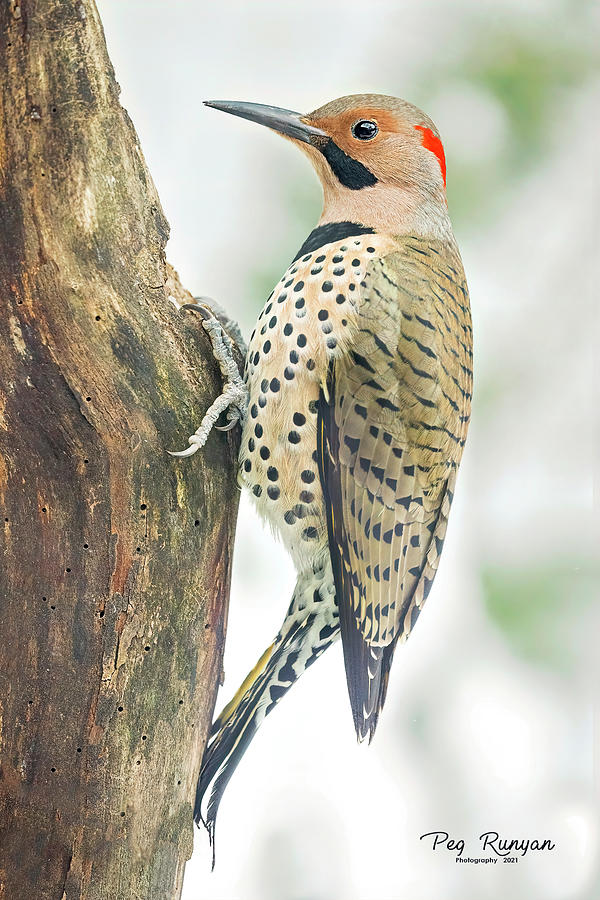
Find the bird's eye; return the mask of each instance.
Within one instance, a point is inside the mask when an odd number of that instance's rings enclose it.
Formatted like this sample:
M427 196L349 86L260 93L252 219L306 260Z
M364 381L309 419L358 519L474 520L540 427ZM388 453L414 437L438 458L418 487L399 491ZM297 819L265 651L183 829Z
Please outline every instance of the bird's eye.
M354 137L360 140L364 141L373 139L377 134L379 129L377 124L375 121L367 120L359 120L353 125L351 130Z

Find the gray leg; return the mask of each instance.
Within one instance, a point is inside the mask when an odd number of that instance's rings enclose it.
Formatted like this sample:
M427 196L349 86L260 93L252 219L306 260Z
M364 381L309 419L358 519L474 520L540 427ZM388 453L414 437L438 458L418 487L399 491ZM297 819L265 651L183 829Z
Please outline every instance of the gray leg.
M176 452L168 451L174 457L188 457L192 455L204 445L213 427L226 431L231 430L238 421L243 423L248 403L248 391L241 377L234 357L232 341L220 322L209 307L201 303L182 305L180 309L190 309L200 312L203 318L202 324L212 343L214 357L218 363L224 380L223 392L210 406L197 430L188 440L190 446L185 450ZM216 426L215 424L220 415L227 410L227 426Z

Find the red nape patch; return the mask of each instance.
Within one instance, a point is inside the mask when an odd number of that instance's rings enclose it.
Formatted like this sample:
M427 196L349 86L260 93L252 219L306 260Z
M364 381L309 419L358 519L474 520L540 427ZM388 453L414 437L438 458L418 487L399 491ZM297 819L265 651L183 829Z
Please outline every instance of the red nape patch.
M444 184L446 187L446 164L443 146L441 140L434 133L431 129L425 126L413 126L418 130L422 131L423 135L422 140L422 144L424 148L434 153L439 162Z

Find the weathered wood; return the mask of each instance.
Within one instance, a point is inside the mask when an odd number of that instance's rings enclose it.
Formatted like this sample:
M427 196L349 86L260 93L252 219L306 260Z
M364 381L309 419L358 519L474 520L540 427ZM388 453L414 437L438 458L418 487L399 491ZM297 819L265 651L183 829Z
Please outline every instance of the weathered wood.
M185 862L192 850L192 805L196 779L220 672L237 501L234 477L235 437L213 433L205 450L189 460L175 461L164 451L183 447L221 385L199 317L177 312L168 295L186 295L163 257L169 230L129 118L122 107L93 0L3 0L0 9L0 485L2 548L0 598L0 898L7 900L118 900L179 897Z

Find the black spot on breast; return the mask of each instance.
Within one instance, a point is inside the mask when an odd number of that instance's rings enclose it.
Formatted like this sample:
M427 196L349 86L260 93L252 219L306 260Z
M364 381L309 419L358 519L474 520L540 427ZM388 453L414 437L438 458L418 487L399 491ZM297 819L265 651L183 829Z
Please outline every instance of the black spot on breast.
M270 481L277 481L279 476L277 468L271 465L267 470L267 476Z

